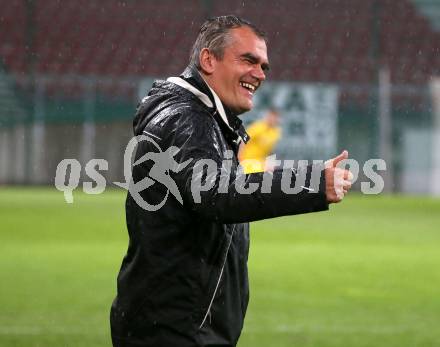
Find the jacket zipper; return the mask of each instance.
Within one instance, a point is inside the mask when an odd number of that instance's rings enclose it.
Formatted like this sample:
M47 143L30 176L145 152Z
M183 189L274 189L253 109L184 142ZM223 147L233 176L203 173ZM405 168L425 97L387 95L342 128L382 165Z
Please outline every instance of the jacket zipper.
M211 299L203 320L198 329L201 329L210 314L210 311L220 283L223 274L224 268L227 260L227 256L231 244L235 229L235 225L234 224L234 228L231 234L231 236L227 247L226 254L217 282L216 286Z

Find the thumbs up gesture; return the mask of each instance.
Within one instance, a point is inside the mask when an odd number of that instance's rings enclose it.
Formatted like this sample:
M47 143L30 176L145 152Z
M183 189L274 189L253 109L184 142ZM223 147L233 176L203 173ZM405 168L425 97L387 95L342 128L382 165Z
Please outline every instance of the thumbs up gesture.
M326 194L328 204L329 203L337 203L341 201L347 193L351 186L351 182L353 178L353 174L349 170L338 168L337 164L343 160L348 158L348 153L345 149L341 154L332 159L327 160L325 164Z

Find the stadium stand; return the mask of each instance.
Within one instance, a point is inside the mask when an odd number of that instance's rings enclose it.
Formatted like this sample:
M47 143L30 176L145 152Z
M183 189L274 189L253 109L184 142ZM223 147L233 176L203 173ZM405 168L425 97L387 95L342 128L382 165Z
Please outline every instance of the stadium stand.
M14 72L21 73L26 70L26 63L25 59L26 55L26 14L24 1L15 0L9 1L2 1L0 3L1 8L0 21L0 55L7 69Z
M392 80L396 83L423 83L432 73L440 71L440 34L431 29L428 19L418 13L411 2L404 0L385 0L378 2L371 0L299 0L295 1L281 0L275 2L259 1L244 3L231 0L210 3L211 9L204 2L193 0L182 3L178 1L93 1L81 0L73 2L55 0L35 1L32 13L22 0L1 0L0 53L7 71L18 74L31 70L34 63L35 72L41 74L71 74L103 76L157 76L179 73L186 64L189 48L201 21L210 13L215 15L231 13L242 15L262 26L269 33L273 71L270 78L285 80L355 83L369 83L376 78L375 69L379 63L391 66ZM33 29L33 36L29 37L29 30Z

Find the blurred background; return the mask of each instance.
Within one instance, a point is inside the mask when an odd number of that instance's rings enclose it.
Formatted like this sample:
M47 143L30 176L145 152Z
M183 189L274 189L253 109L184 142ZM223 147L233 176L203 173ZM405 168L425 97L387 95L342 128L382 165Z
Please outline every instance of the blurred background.
M369 158L383 158L387 163L387 171L383 173L386 191L440 195L440 184L436 182L440 167L440 6L437 0L372 0L222 1L198 0L157 2L144 0L119 1L1 0L0 34L0 184L53 184L57 164L64 158L76 158L84 165L90 158L103 158L109 161L108 180L115 181L122 177L122 153L131 135L131 122L137 103L148 91L153 79L178 75L186 67L190 49L201 23L210 16L233 13L249 19L268 33L271 68L265 88L256 93L256 106L253 112L242 117L248 123L271 105L282 111L283 136L275 152L282 158L301 159L327 159L346 147L361 166Z
M203 21L211 16L234 14L247 18L268 33L271 68L264 85L255 95L255 109L241 118L248 124L274 106L281 112L282 137L275 150L278 158L301 159L328 159L346 148L362 167L369 158L384 158L388 169L380 173L385 181L385 192L379 195L349 194L341 204L332 205L329 212L288 217L253 223L249 264L251 295L249 308L239 346L364 347L440 347L440 149L440 0L274 0L270 1L154 0L0 0L0 347L78 346L83 347L111 346L108 314L116 291L116 277L128 244L124 206L125 190L107 189L103 195L83 194L81 183L74 192L74 204L68 204L54 186L56 168L61 159L76 158L83 168L92 157L108 160L107 183L123 180L123 152L132 135L131 124L137 103L146 95L154 79L179 75L187 65L190 48ZM360 190L359 181L370 181L362 175L353 190Z

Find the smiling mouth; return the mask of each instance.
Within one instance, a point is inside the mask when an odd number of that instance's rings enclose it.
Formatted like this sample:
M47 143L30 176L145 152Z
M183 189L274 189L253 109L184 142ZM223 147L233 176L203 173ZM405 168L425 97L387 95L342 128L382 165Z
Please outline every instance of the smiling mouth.
M249 92L253 94L256 90L257 90L258 86L256 86L250 83L246 82L240 82L240 85L244 88L248 90Z

